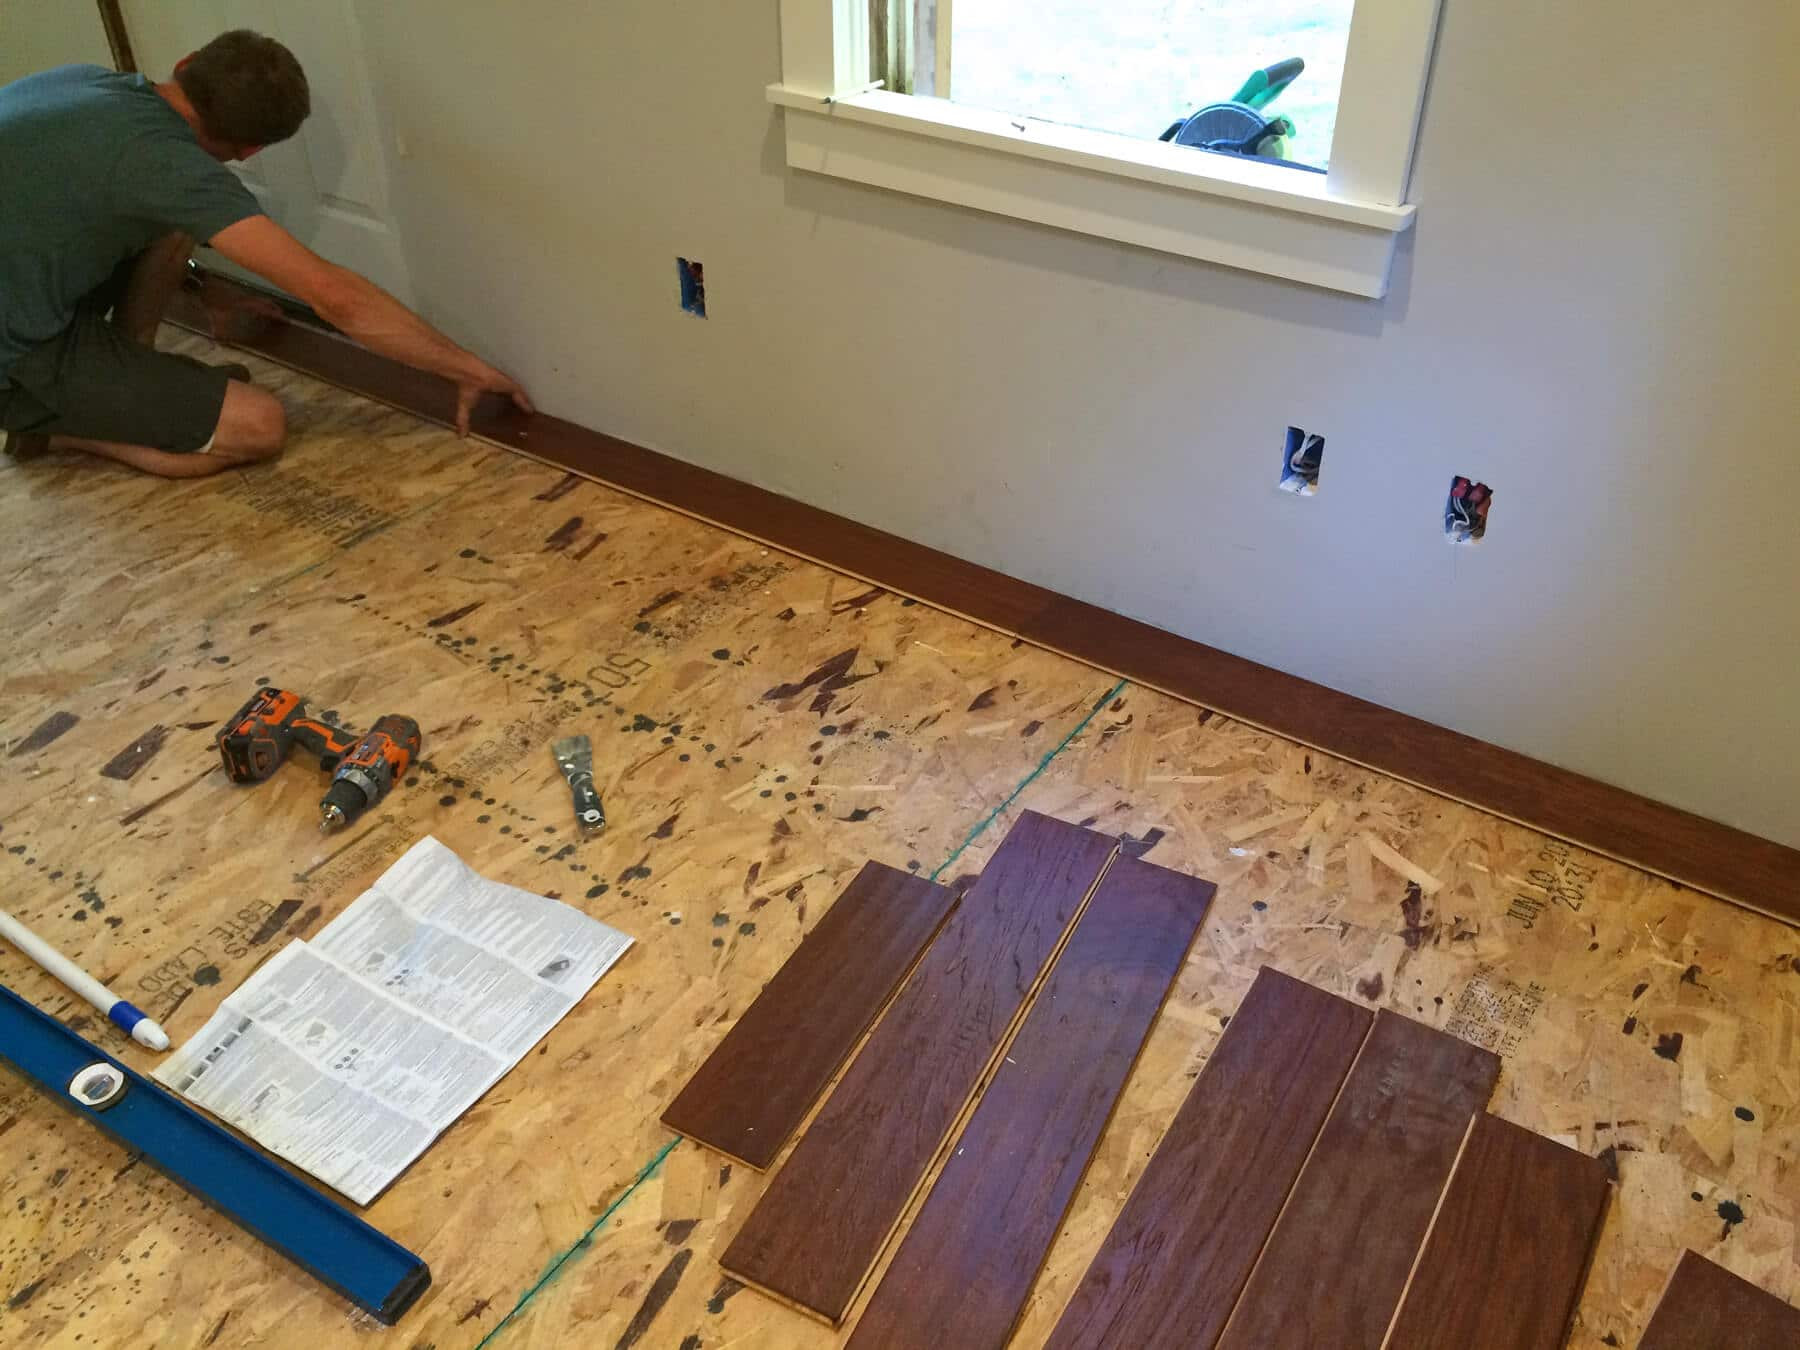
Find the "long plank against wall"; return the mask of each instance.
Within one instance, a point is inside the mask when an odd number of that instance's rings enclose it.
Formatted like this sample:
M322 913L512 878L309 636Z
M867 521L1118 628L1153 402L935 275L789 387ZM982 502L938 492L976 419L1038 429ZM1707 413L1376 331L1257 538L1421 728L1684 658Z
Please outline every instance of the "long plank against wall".
M1049 1339L1049 1350L1189 1350L1214 1344L1369 1031L1373 1016L1367 1009L1266 967L1260 971Z
M1486 1113L1475 1118L1383 1350L1557 1350L1564 1345L1609 1195L1610 1183L1602 1161Z
M1218 1342L1224 1350L1379 1350L1472 1117L1485 1106L1499 1074L1497 1056L1402 1016L1382 1010Z
M677 1132L761 1170L767 1168L926 947L956 902L954 892L913 874L872 861L867 863L692 1077L662 1117L664 1123Z
M544 414L525 416L497 399L485 399L475 413L475 435L844 572L1183 699L1795 924L1800 924L1800 851L1270 668L713 472ZM303 324L279 322L238 343L280 363L447 425L456 403L451 383L374 354ZM210 331L205 311L183 291L172 301L171 318L197 332Z
M1690 1250L1682 1254L1641 1342L1638 1350L1791 1350L1800 1345L1800 1310Z
M961 1115L1116 847L1114 839L1026 811L988 864L721 1259L727 1273L834 1322L841 1321L941 1147Z
M855 1350L933 1346L972 1350L1001 1350L1010 1334L1111 1111L1214 894L1214 884L1139 861L1121 858L1106 874L897 1253L848 1344Z

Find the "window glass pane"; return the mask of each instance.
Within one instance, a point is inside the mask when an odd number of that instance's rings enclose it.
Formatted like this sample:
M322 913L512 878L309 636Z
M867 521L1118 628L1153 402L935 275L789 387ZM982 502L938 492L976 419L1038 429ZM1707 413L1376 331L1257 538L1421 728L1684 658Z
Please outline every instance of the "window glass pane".
M953 100L1126 135L1154 138L1208 104L1230 101L1253 72L1298 56L1305 69L1259 112L1264 119L1283 115L1295 125L1285 157L1320 168L1327 165L1354 0L953 0L952 91Z

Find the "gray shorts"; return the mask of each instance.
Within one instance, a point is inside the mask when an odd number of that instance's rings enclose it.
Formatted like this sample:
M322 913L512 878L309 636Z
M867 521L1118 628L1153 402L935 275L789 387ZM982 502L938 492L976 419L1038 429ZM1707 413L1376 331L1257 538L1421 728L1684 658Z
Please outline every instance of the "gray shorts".
M54 434L145 446L171 452L194 452L206 447L216 433L229 381L227 373L185 355L155 351L137 344L107 319L117 289L111 282L88 298L65 331L21 356L0 377L0 431Z

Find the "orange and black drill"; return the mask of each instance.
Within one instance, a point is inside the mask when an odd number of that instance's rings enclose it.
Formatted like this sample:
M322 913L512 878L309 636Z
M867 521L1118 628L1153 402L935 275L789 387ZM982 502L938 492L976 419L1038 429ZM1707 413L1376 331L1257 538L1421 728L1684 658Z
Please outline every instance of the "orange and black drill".
M295 745L318 757L321 769L334 775L320 806L321 833L341 828L382 799L419 753L422 738L416 720L396 714L383 715L362 737L308 713L303 697L291 691L267 687L259 689L216 735L226 773L235 784L260 783L273 775Z

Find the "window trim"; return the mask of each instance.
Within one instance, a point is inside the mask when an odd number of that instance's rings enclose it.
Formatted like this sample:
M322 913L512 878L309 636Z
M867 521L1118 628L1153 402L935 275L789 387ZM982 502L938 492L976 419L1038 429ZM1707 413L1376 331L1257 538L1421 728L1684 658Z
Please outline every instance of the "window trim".
M784 108L789 166L1374 298L1385 296L1395 244L1416 216L1405 195L1440 0L1356 0L1329 173L1323 175L926 98L888 93L869 86L869 0L781 0L783 80L767 89L769 101Z

